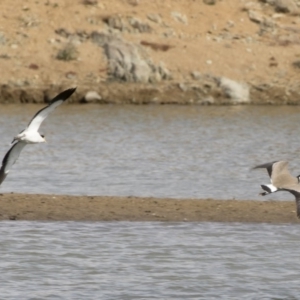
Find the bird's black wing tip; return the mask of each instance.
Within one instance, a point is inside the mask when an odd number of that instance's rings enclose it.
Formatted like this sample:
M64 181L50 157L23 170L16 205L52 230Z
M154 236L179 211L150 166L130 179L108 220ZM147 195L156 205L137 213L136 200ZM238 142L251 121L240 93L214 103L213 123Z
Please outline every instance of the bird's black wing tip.
M267 169L272 166L276 163L279 162L278 160L276 161L274 161L258 165L254 166L252 169L252 170L261 168L265 168Z
M71 88L66 90L61 93L60 94L62 100L66 100L68 98L76 91L77 87L73 88Z
M258 165L256 166L252 167L251 166L250 171L256 170L263 167L260 166L262 165Z
M65 101L67 99L76 91L77 87L73 87L75 88L70 88L66 90L65 90L56 96L51 102L52 103L54 103L56 101L61 100Z

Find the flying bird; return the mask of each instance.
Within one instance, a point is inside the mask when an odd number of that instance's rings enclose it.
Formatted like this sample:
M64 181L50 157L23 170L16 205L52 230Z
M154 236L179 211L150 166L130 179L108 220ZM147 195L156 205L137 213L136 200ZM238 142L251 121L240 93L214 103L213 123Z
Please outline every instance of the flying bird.
M261 193L262 197L270 193L276 192L281 189L287 186L298 184L300 179L300 174L296 177L293 176L289 173L288 168L288 162L286 161L272 161L274 162L267 163L260 165L254 167L253 169L263 168L267 169L270 178L271 184L263 185L261 185L262 189L266 192Z
M71 88L64 91L51 100L49 104L45 107L38 111L29 123L27 127L16 136L14 138L12 142L13 145L11 147L4 157L2 163L0 171L0 185L2 184L9 172L11 168L17 160L21 152L26 145L29 144L41 143L46 142L45 136L40 134L38 131L41 124L48 116L52 111L66 100L75 92L76 88Z
M297 209L297 217L300 218L300 174L296 177L292 176L288 170L288 161L272 161L274 162L267 163L254 167L253 169L263 168L267 169L268 173L270 177L271 184L261 185L264 192L260 193L260 195L264 196L274 192L283 191L287 191L294 195L295 197Z

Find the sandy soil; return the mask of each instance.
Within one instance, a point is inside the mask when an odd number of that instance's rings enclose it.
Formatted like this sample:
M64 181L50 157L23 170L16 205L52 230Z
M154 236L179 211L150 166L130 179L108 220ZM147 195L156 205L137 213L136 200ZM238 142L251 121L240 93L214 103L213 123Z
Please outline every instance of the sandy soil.
M80 101L87 90L95 90L100 94L103 103L137 103L161 103L198 103L198 98L209 97L206 101L218 104L219 90L206 83L207 77L218 78L224 77L249 85L252 103L299 103L300 90L299 85L299 12L296 4L290 5L293 0L274 1L220 0L210 1L178 0L153 1L137 0L59 0L16 0L13 4L8 0L2 0L0 6L0 67L1 71L0 88L0 102L42 102L46 92L76 85L79 87L73 101ZM125 84L121 85L117 82L108 82L108 63L102 48L92 42L89 35L94 31L118 35L127 42L142 46L155 64L163 63L172 75L172 79L155 84L139 85ZM71 43L76 47L76 57L68 62L56 58L59 51ZM128 25L128 20L134 18L140 20L141 24L152 29L140 32L133 26ZM287 9L271 5L276 2L286 5ZM190 74L195 71L201 74L200 79L195 78ZM111 16L116 22L110 25L106 22ZM151 43L168 47L151 47ZM119 26L121 22L127 22L125 27ZM186 84L178 88L179 83ZM208 1L215 5L207 5Z
M0 220L36 220L59 221L73 220L74 221L141 221L186 222L243 222L266 223L299 223L295 211L295 203L291 202L223 200L203 199L179 199L126 197L80 196L46 195L15 194L0 194Z

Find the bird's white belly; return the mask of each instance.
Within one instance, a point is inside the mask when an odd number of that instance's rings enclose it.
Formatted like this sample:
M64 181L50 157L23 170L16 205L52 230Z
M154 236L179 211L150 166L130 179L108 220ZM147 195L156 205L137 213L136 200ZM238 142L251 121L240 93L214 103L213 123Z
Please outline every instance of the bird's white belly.
M276 187L272 184L267 184L269 185L265 185L272 191L270 192L275 192L279 189Z
M44 142L44 140L38 132L25 131L16 136L16 140L23 141L30 144L40 143Z

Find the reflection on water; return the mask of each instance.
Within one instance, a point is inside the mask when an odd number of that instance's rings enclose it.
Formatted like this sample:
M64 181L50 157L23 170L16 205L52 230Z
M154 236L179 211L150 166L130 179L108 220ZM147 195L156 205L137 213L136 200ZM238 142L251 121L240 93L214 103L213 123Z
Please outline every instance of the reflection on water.
M285 158L291 162L291 170L294 175L300 174L299 157L300 139L299 135L300 107L251 107L245 106L227 107L167 106L141 106L61 105L42 125L40 132L46 135L48 144L27 146L18 161L1 187L1 192L52 193L61 194L128 195L162 197L181 197L231 199L262 199L258 196L260 184L269 182L267 174L262 170L250 172L250 168L257 164ZM2 105L0 111L0 153L4 156L14 135L23 129L40 106L36 105ZM278 193L267 199L294 199L291 195L284 193Z
M0 249L0 291L1 299L123 299L258 299L299 299L299 243L300 227L295 225L239 224L209 223L141 223L119 222L112 223L48 222L25 222L1 222Z

